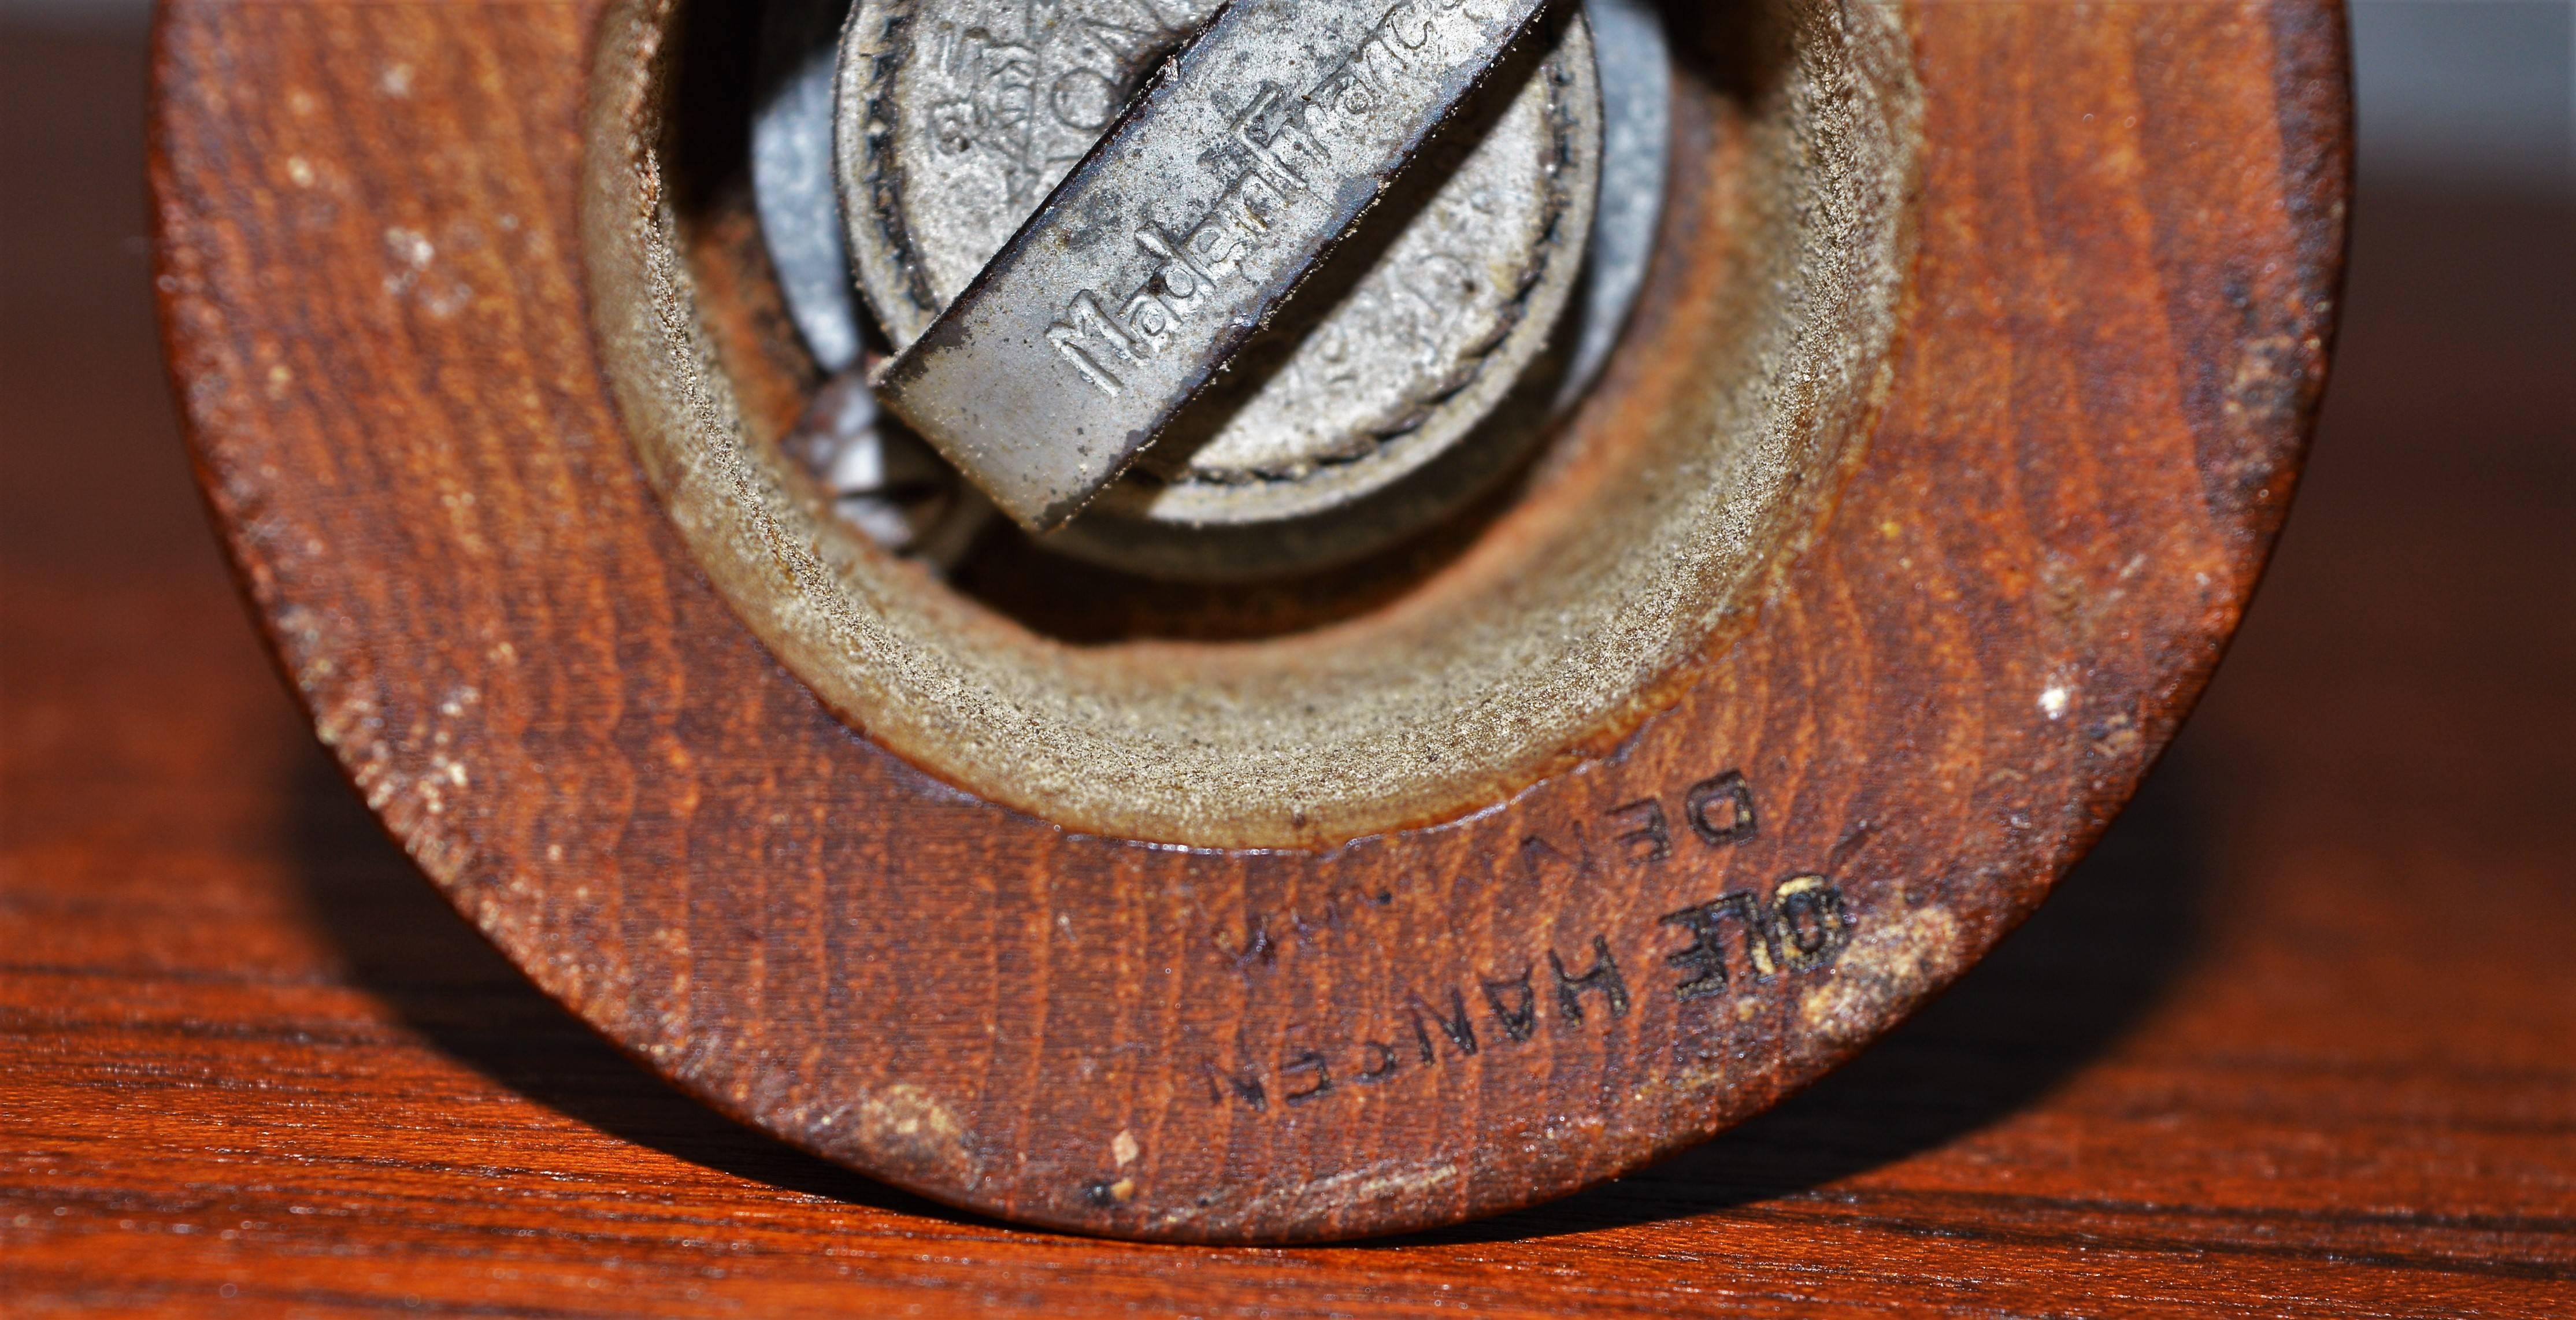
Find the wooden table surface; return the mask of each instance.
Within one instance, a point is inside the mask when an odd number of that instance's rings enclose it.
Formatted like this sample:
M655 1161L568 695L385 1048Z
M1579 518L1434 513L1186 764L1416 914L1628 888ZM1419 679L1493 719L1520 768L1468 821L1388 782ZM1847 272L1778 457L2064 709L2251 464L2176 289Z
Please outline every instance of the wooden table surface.
M195 502L156 356L142 238L140 44L0 32L0 901L0 1313L449 1311L504 1315L891 1313L1631 1314L1848 1308L1981 1313L2576 1314L2576 372L2576 209L2563 202L2444 196L2365 178L2345 340L2310 476L2271 580L2203 709L2139 801L2040 916L1933 1008L1817 1088L1691 1155L1572 1201L1431 1236L1316 1250L1140 1248L1018 1230L945 1212L740 1130L665 1089L532 990L434 897L326 764L253 636Z

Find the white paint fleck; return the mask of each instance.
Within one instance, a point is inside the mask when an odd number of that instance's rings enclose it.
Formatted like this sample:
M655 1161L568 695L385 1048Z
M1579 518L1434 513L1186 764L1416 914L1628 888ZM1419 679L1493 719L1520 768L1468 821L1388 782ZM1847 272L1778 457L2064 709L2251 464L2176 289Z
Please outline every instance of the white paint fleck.
M1134 1161L1140 1153L1140 1146L1131 1131L1122 1129L1111 1142L1111 1153L1116 1166L1123 1168Z
M445 320L465 309L472 302L473 292L469 286L459 283L443 292L428 292L421 298L421 305L434 319Z
M406 63L397 63L387 67L380 76L379 85L384 94L398 98L407 98L413 89L414 73L412 66Z
M286 169L289 179L299 188L309 188L313 186L317 176L310 163L302 156L290 156L286 163Z
M2041 709L2050 720L2061 719L2069 707L2070 697L2068 689L2062 685L2053 685L2039 694L2038 703Z
M398 226L388 228L383 235L387 246L397 259L416 269L426 268L435 257L436 251L426 235L416 230Z

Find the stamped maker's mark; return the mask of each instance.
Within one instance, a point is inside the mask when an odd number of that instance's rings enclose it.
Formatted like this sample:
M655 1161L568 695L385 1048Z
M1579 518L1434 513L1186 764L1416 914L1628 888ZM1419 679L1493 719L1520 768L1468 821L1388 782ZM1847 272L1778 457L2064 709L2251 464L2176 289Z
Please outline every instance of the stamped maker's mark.
M1571 1035L1627 1017L1636 1001L1631 968L1657 967L1661 991L1684 1006L1748 990L1829 966L1849 941L1857 921L1836 885L1817 873L1784 878L1765 895L1733 890L1661 917L1655 931L1680 935L1678 946L1637 948L1654 936L1632 934L1624 964L1609 933L1593 935L1588 949L1571 958L1556 949L1502 973L1481 973L1470 983L1407 987L1376 1015L1381 1027L1335 1044L1293 1041L1271 1065L1202 1058L1209 1101L1262 1113L1311 1104L1345 1090L1375 1087L1497 1049L1517 1047L1545 1033Z
M1670 860L1680 848L1723 849L1751 842L1760 832L1753 790L1743 773L1732 769L1700 780L1668 796L1639 799L1611 808L1590 824L1578 821L1556 835L1526 833L1506 856L1488 858L1485 871L1492 882L1541 884L1560 873L1579 878L1597 875L1610 866L1653 866ZM1378 925L1395 906L1396 887L1334 884L1318 899L1253 913L1238 925L1212 922L1205 930L1206 943L1238 971L1247 975L1272 969L1291 952L1325 953L1375 940Z

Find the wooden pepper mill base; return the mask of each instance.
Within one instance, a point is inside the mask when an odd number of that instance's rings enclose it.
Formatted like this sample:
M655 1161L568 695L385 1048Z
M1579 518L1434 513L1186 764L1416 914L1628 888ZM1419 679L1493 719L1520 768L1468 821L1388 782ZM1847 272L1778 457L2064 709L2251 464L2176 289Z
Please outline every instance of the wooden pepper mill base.
M1704 1139L1815 1079L1937 993L2031 910L2127 798L2209 676L2272 544L2322 384L2345 233L2348 115L2341 9L2323 0L2171 6L1737 4L1677 7L1672 191L1648 291L1605 378L1514 486L1445 528L1363 565L1253 589L1171 588L1054 561L1002 535L943 579L856 538L779 447L818 380L779 315L737 178L742 15L648 0L378 6L173 0L157 32L155 189L169 350L210 500L289 676L366 800L445 894L547 992L696 1097L796 1144L956 1206L1082 1232L1201 1241L1307 1241L1441 1225L1568 1193Z

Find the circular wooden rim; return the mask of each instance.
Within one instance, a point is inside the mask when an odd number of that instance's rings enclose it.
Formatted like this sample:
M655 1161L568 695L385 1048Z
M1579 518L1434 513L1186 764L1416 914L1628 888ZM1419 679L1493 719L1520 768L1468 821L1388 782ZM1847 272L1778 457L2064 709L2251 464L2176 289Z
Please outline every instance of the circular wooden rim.
M1332 621L1210 643L1156 633L1074 645L880 552L839 518L774 437L792 423L751 401L805 396L809 378L762 371L779 353L749 310L770 281L725 243L724 189L681 182L727 170L690 161L678 124L727 118L723 105L690 97L690 52L723 39L658 0L613 7L597 67L583 231L587 291L603 364L644 469L682 541L722 596L782 664L871 741L964 791L1081 833L1204 848L1316 848L1471 815L1619 741L1676 694L1675 674L1744 626L1794 547L1812 536L1866 445L1902 312L1917 104L1900 24L1873 8L1848 25L1784 18L1777 44L1801 55L1763 88L1675 96L1676 136L1694 144L1664 207L1662 252L1624 340L1625 358L1554 435L1505 508L1421 540L1465 542L1445 560L1403 546L1377 561L1272 589ZM1062 587L1111 612L1144 593L1098 574ZM1425 491L1394 490L1335 517L1396 518ZM1516 444L1492 432L1452 458L1489 464ZM1374 607L1353 611L1331 603L1356 578ZM1195 625L1227 609L1201 596ZM989 554L959 576L992 576Z
M2251 590L2284 507L2321 385L2342 253L2348 118L2340 11L2328 3L2136 7L1927 6L1910 13L1926 109L1921 248L1888 404L1836 513L1751 626L1625 743L1471 819L1315 852L1197 852L1074 835L951 791L851 733L776 665L711 592L648 492L591 349L577 253L584 86L602 5L361 6L185 0L165 8L157 39L154 188L169 350L211 503L296 690L370 804L446 894L548 992L696 1096L797 1143L949 1202L1036 1224L1180 1240L1306 1240L1402 1230L1508 1209L1614 1176L1758 1111L1853 1052L1950 981L2032 908L2123 801L2198 692Z

